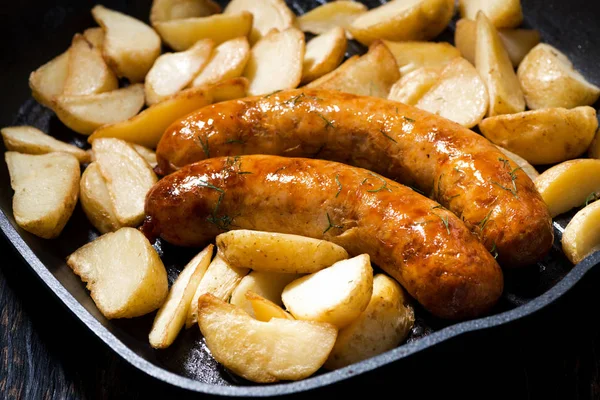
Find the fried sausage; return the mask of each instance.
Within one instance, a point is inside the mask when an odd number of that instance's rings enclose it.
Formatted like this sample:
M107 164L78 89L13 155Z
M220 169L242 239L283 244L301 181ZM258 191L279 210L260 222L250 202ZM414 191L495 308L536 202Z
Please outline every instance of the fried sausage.
M460 219L437 203L402 185L366 170L331 161L263 155L211 158L188 166L160 180L148 193L145 206L147 218L142 229L149 237L160 237L173 244L183 246L202 246L223 231L234 229L248 229L296 234L332 241L344 247L352 255L368 253L375 264L399 281L415 299L434 315L451 319L471 318L487 312L497 301L503 290L503 273L493 256L469 230Z
M488 249L499 254L498 260L503 267L516 267L534 264L548 252L554 242L550 213L530 178L485 138L451 121L407 105L382 99L358 96L332 91L300 89L276 93L268 96L248 98L215 104L204 108L173 124L164 134L157 148L158 172L166 174L187 164L210 157L246 154L270 154L297 157L311 157L332 160L368 169L404 184L416 187L458 215L473 232L477 234Z

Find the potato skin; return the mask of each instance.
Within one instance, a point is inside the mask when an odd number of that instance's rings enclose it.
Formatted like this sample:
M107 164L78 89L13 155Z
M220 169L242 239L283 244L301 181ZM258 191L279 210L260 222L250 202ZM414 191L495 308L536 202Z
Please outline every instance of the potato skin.
M221 232L232 229L249 229L296 234L331 241L345 248L350 255L369 254L372 261L401 283L423 306L436 316L452 319L471 318L488 312L503 291L503 273L492 256L457 216L409 188L365 170L334 162L263 155L248 156L211 158L188 166L163 178L150 191L146 199L146 221L142 229L149 237L158 236L175 245L194 246L208 242Z

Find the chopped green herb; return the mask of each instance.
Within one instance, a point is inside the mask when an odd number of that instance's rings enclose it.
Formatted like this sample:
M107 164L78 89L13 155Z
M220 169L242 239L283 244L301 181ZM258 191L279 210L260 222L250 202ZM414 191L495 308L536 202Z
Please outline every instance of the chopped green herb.
M305 95L304 93L300 93L299 95L293 97L285 102L293 105L297 105L302 99Z
M219 192L219 197L215 206L210 216L206 218L207 221L214 224L220 229L225 231L230 229L229 228L232 224L233 220L234 219L227 215L221 216L217 216L222 200L225 194L224 190L206 182L203 182L206 184L202 186L204 186L215 190Z
M415 122L415 120L411 118L404 116L403 115L403 119L408 122L413 123Z
M398 107L395 107L396 114L400 113L399 112Z
M490 251L490 252L493 256L495 260L498 256L498 253L496 247L496 243L494 240L492 248Z
M514 196L518 198L518 197L516 193L516 187L514 188L509 188L502 185L496 181L492 181L492 184L494 184L501 188L502 189L511 192ZM514 180L513 183L514 185Z
M585 202L585 206L588 206L588 204L597 200L597 196L595 192L591 192L586 198Z
M204 153L206 158L210 158L209 147L208 143L208 139L207 137L204 141L198 136L196 136L195 139L197 141L199 145L202 149Z
M493 209L491 209L486 216L479 224L480 232L483 232L488 222L492 212L493 212Z
M231 144L236 143L241 144L245 144L245 141L244 141L240 139L232 139L225 141L225 144Z
M367 190L367 192L375 193L379 192L383 190L387 190L388 192L392 192L392 191L387 185L387 181L381 177L369 172L369 174L378 179L382 182L382 185L377 189ZM369 178L367 176L361 183L361 185L365 183Z
M320 113L317 113L317 114L325 123L326 128L332 127L330 128L335 128L335 127L331 121L330 121L326 118Z
M436 198L440 198L441 190L441 181L444 174L443 173L439 176L437 184L437 193Z
M216 191L220 193L224 193L224 190L209 183L204 181L199 181L198 185L204 187L215 190Z
M395 143L397 143L397 141L388 135L381 129L380 130L380 131L384 136L390 140Z
M339 180L339 174L336 174L335 179L336 182L338 186L338 190L335 196L337 198L339 195L342 189L342 185L340 181Z
M440 218L446 229L448 234L450 234L449 224L448 217L447 215L445 218L440 215L436 213L433 213Z
M328 213L326 214L328 222L328 226L323 232L323 234L327 232L332 228L336 228L340 229L344 227L340 225L336 225L332 223L330 217Z

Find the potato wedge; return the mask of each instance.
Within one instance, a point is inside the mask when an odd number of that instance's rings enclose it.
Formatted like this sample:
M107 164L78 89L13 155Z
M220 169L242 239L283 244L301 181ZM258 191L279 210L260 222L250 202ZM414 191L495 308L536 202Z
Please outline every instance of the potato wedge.
M92 150L101 173L106 182L117 219L124 226L137 226L143 221L145 196L148 191L157 180L153 170L141 156L125 141L114 138L101 138L93 141Z
M575 214L575 215L566 226L561 239L562 248L566 256L573 264L577 264L589 255L600 249L600 202L598 201L586 206Z
M547 43L539 43L524 58L517 71L517 75L525 96L528 108L534 109L556 107L572 108L585 105L591 105L597 101L600 96L600 88L587 81L579 72L575 70L573 65L566 55Z
M377 355L396 347L405 340L414 325L415 318L413 308L408 302L408 298L401 286L392 278L384 274L377 274L373 279L373 292L367 308L348 326L339 331L335 345L323 367L331 370L341 368Z
M347 41L344 29L340 27L334 27L329 31L317 36L309 41L306 46L306 50L303 63L302 82L300 83L305 84L330 72L340 65L344 57L347 46Z
M248 94L252 96L271 93L275 91L296 88L301 81L305 46L304 33L293 27L280 32L274 31L263 37L252 47L248 61L243 74L249 81Z
M214 246L210 244L199 253L186 265L172 285L167 297L165 301L158 311L155 317L152 328L149 334L149 342L153 348L161 349L169 347L174 341L183 327L191 305L191 300L200 281L204 275L211 261Z
M150 13L150 21L153 26L157 22L166 21L189 18L210 16L221 12L221 8L220 5L212 0L153 0Z
M358 95L372 96L386 98L388 97L392 85L400 79L400 73L394 57L387 47L382 41L372 43L367 53L361 56L355 56L351 57L340 66L331 72L309 83L306 88L318 88L332 90L337 90Z
M153 149L156 147L162 135L169 125L178 119L197 109L210 104L212 101L212 97L205 87L198 87L185 90L177 93L165 100L145 109L140 113L128 119L111 124L107 124L96 129L88 139L88 143L93 143L96 139L111 137L117 138Z
M520 25L523 20L523 16L521 4L521 0L459 0L459 11L462 18L475 20L479 11L483 12L494 26L498 28L514 28Z
M550 213L553 218L574 208L584 205L591 195L600 194L600 160L592 159L573 159L558 164L548 169L538 176L534 182L543 199L548 206Z
M441 73L440 68L424 67L423 68L419 68L403 76L391 87L388 99L414 106L438 81Z
M199 301L199 326L208 348L215 359L236 374L251 381L264 383L285 380L300 380L313 374L323 365L336 340L337 330L332 324L310 321L299 321L275 318L267 322L257 321L242 310L209 294L204 294Z
M596 133L594 138L588 149L587 154L588 157L596 159L600 159L600 131L599 129Z
M83 31L84 38L96 48L102 50L104 43L104 36L105 38L104 30L100 27L92 27L94 28L89 28Z
M348 258L348 253L344 248L331 242L298 235L240 229L221 233L216 238L216 242L219 253L229 264L235 267L245 267L258 271L299 274L316 272L333 264L338 261Z
M286 308L296 319L328 322L341 329L347 326L353 321L366 309L372 296L373 284L373 270L370 263L370 258L368 254L363 254L352 258L340 261L327 268L310 275L305 276L293 281L284 288L281 297Z
M217 45L241 36L248 36L253 24L253 15L247 11L235 14L217 14L205 17L199 17L157 22L154 26L164 42L172 49L176 51L183 51L188 49L199 40L204 39L212 39Z
M442 32L448 25L455 11L455 0L393 0L374 8L356 18L348 28L353 37L363 44L368 45L379 39L385 39L395 41L420 40L428 40L432 39Z
M165 53L158 57L146 77L145 82L145 90L146 104L150 106L164 100L170 96L176 94L189 84L203 67L207 64L213 51L215 44L211 39L202 39L185 51L173 53Z
M247 299L246 294L248 291L252 291L261 296L271 301L280 306L283 305L281 297L283 290L288 284L302 276L298 274L285 274L257 271L253 271L242 279L233 291L231 295L230 303L237 306L247 312L249 315L254 316L252 305Z
M115 232L107 233L78 249L67 258L67 265L85 282L97 307L104 316L109 319L138 317L149 313L157 309L163 304L168 292L168 282L165 268L160 258L146 237L137 229L125 227Z
M152 28L141 21L125 14L107 8L101 5L97 5L92 8L92 15L96 22L103 28L105 35L103 46L103 54L107 63L119 77L125 77L134 83L143 81L146 75L161 52L161 41L159 36Z
M213 103L215 103L242 98L247 96L249 85L248 79L244 77L237 77L221 81L215 84L209 85L209 90L213 98Z
M76 157L80 163L86 163L90 162L90 154L86 151L76 146L60 141L32 126L13 126L0 129L6 150L29 154L45 154L55 152L61 152L68 153Z
M300 16L296 20L296 24L302 31L317 34L322 34L330 30L335 27L340 27L345 29L347 38L353 38L348 31L349 25L359 16L367 12L368 8L362 3L355 1L349 1L339 0L320 5Z
M138 113L144 105L144 92L143 85L139 84L135 84L130 86L112 91L98 94L82 96L59 96L54 99L52 108L56 113L59 119L68 127L74 131L85 135L89 135L96 129L104 125L125 121Z
M49 108L53 108L53 102L54 98L62 93L68 72L68 63L69 59L68 50L38 68L29 75L29 85L32 92L32 96L41 104Z
M524 96L508 55L504 47L497 31L483 12L479 12L477 16L477 35L476 58L475 65L486 86L490 98L489 103L489 109L487 115L491 116L521 112L525 110L525 101Z
M507 157L521 168L533 181L540 175L538 171L526 160L520 156L500 146L495 146Z
M130 143L130 144L134 149L139 154L143 157L151 168L155 168L157 164L157 160L156 153L152 150L144 146L139 145L134 143Z
M80 202L83 210L91 224L102 234L116 231L123 227L117 218L115 211L106 182L102 175L97 162L93 162L87 166L81 177L80 186Z
M186 329L197 323L198 313L198 300L200 296L206 293L210 293L217 298L224 301L228 301L231 296L233 291L250 270L247 268L237 268L233 267L223 260L217 252L197 287L191 301L191 305L188 312L186 320Z
M66 153L51 153L39 155L22 154L17 152L7 151L5 157L10 177L11 186L14 191L12 202L13 214L16 222L23 229L41 238L50 239L58 237L72 214L77 202L79 191L80 171L79 162L73 155Z
M503 147L519 155L534 165L558 163L581 156L588 148L593 141L598 125L595 108L584 106L571 109L559 108L541 109L487 118L480 123L479 128L483 135L495 144Z
M254 45L256 43L274 29L281 32L294 26L295 15L287 6L284 0L231 0L224 9L224 14L238 14L242 12L250 12L253 16L253 25L249 37L250 43Z
M457 48L446 42L435 42L413 41L398 42L383 40L385 44L394 56L402 76L422 67L441 69L455 59L461 56L460 52Z
M252 291L247 291L245 296L249 302L250 302L254 312L255 318L260 321L267 322L274 318L279 318L293 320L295 319L292 316L275 303L259 295Z
M250 57L250 47L246 37L242 36L225 42L215 48L208 62L194 78L191 86L198 86L217 83L229 79L241 76Z
M106 64L99 49L95 47L82 36L84 35L76 34L68 51L69 55L68 70L67 77L64 83L63 95L69 95L74 96L96 94L110 91L118 89L118 82L115 75Z
M444 68L437 83L416 103L416 107L425 110L456 122L465 127L470 128L481 122L489 107L489 98L486 87L476 69L464 58L458 57Z

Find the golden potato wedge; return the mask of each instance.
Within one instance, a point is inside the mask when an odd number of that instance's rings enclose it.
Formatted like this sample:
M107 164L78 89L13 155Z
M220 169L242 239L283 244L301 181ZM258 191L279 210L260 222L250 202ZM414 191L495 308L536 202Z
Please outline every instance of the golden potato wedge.
M292 27L281 32L273 31L260 39L252 48L250 52L250 57L242 74L249 80L248 94L252 96L271 93L275 91L296 88L301 81L304 55L305 55L305 43L304 34L297 29Z
M239 77L221 81L208 86L213 99L213 103L216 103L246 97L248 92L249 82L247 78L243 77Z
M476 69L464 58L458 57L444 68L441 73L438 82L416 103L416 107L425 110L456 122L465 127L470 128L480 123L488 110L489 98L486 87Z
M408 298L401 286L392 278L384 274L377 274L373 279L373 292L367 307L356 319L343 329L339 331L335 345L323 367L331 370L341 368L377 355L396 347L405 340L414 325L415 318L413 307L408 303Z
M298 274L285 274L269 272L253 271L251 273L243 277L233 291L231 295L230 303L237 306L247 312L249 315L254 316L254 312L251 304L246 297L247 291L252 291L261 296L271 301L280 306L283 305L281 297L283 291L287 284L302 276Z
M92 27L94 28L89 28L83 31L84 38L96 48L102 50L104 43L104 36L105 38L104 30L100 27Z
M514 28L520 25L523 20L523 16L521 4L521 0L459 0L459 11L462 18L475 20L479 11L483 12L494 26L498 28Z
M141 155L151 168L155 168L157 164L157 160L156 153L152 150L144 146L139 145L134 143L130 143L130 144L134 149L137 152Z
M41 104L49 108L53 108L53 102L54 98L62 93L68 72L68 63L69 59L68 50L38 68L29 75L29 85L32 92L32 96Z
M600 193L600 160L594 159L573 159L558 164L548 169L538 176L534 182L543 199L548 206L550 213L553 218L574 208L584 205L591 195Z
M153 26L157 22L166 21L189 18L210 16L221 12L221 8L220 5L212 0L153 0L150 13L150 21Z
M428 67L441 69L455 59L461 56L460 52L457 48L446 42L436 42L414 41L397 42L384 40L385 44L394 56L402 76L422 67Z
M507 157L521 168L533 181L540 175L538 171L526 160L520 156L500 146L495 146Z
M348 29L352 22L359 16L367 12L368 8L362 3L355 1L349 1L339 0L320 5L300 16L296 20L296 24L302 31L317 34L322 34L330 30L335 27L339 27L344 28L347 38L353 38L349 32Z
M130 118L113 124L107 124L96 129L88 139L88 143L93 143L96 139L111 137L117 138L153 149L156 147L162 135L169 125L178 119L197 109L210 104L212 101L212 97L205 87L200 87L184 90L175 94L167 99L155 104Z
M594 138L598 125L595 108L584 106L571 109L557 108L541 109L487 118L480 123L479 128L483 135L495 144L503 147L519 155L534 165L557 163L581 156L588 148Z
M239 268L233 267L223 260L217 252L197 287L191 301L190 306L186 320L186 329L197 323L198 313L198 300L204 293L209 293L221 300L228 301L231 296L233 291L250 270L247 268Z
M2 128L0 131L6 148L6 150L29 154L43 154L55 152L62 152L71 154L77 158L80 163L86 163L90 162L90 154L86 151L76 146L60 141L32 126L14 126Z
M386 98L388 97L392 85L400 79L400 73L394 57L385 44L380 41L376 41L370 46L368 52L361 56L355 56L351 57L340 66L331 72L309 83L306 87L311 88L318 88L332 90L337 90L358 95L372 96Z
M89 135L96 129L104 125L125 121L138 113L144 105L144 89L142 84L135 84L124 88L98 94L82 96L59 96L54 99L52 108L56 113L59 119L68 127L74 131L85 135Z
M338 261L348 258L348 253L344 248L331 242L298 235L240 229L221 233L216 238L216 242L219 253L229 264L235 267L245 267L258 271L298 274L313 273L330 266Z
M25 230L41 238L50 239L58 237L71 216L77 202L79 191L80 171L79 162L73 155L66 153L51 153L39 155L22 154L17 152L7 151L5 157L10 177L11 186L14 191L12 202L13 214L18 225Z
M208 348L215 359L236 374L251 381L264 383L285 380L298 380L308 377L321 368L333 346L337 336L337 330L332 324L310 321L300 321L274 318L267 322L257 321L242 310L209 294L205 294L199 298L199 326Z
M477 14L477 33L476 58L475 65L479 73L486 85L489 96L489 109L487 115L491 116L521 112L525 110L525 99L511 62L497 31L482 11Z
M600 159L600 130L597 130L597 131L593 140L588 149L587 153L588 157L598 159Z
M247 291L245 296L249 302L250 302L254 312L255 318L260 321L267 322L274 318L281 318L285 319L294 320L292 316L275 303L259 295L252 291Z
M93 300L102 314L109 319L138 317L149 313L157 309L163 304L168 292L168 282L165 268L159 256L145 236L137 229L124 227L115 232L107 233L78 249L67 258L67 265L85 282Z
M158 57L146 77L145 82L145 90L146 104L150 106L164 100L170 96L176 94L189 84L203 67L207 64L213 51L215 44L211 39L202 39L187 50L181 52L171 53L165 53Z
M134 83L143 81L146 75L161 52L161 41L159 36L151 27L139 20L125 14L107 8L101 5L97 5L92 8L92 15L96 22L103 28L105 35L103 46L103 54L107 63L119 77L125 77Z
M396 101L413 106L438 82L441 72L439 68L431 67L421 67L403 76L391 87L388 99Z
M76 34L68 51L69 55L68 70L67 77L64 83L63 95L69 95L74 96L96 94L118 89L118 82L115 75L105 62L99 49L95 47L80 34Z
M317 36L309 41L306 45L306 50L303 62L302 83L303 85L330 72L340 65L344 57L347 46L347 41L344 29L340 27L334 27L329 31Z
M148 191L157 180L155 173L145 160L125 141L114 138L100 138L91 142L95 160L98 164L101 173L106 182L117 219L124 226L137 226L143 221L145 196Z
M248 36L253 25L253 15L248 12L243 12L234 14L217 14L205 17L188 18L157 22L154 26L164 42L172 49L176 51L183 51L195 44L198 40L205 39L212 39L217 45L241 36Z
M93 162L87 166L81 177L80 186L80 202L83 210L91 224L102 234L116 231L123 227L117 218L115 211L106 182L102 175L97 162Z
M264 37L272 30L283 31L294 26L295 15L287 6L284 0L231 0L224 9L224 14L238 14L242 12L250 12L253 16L253 24L252 29L249 35L250 44L254 44Z
M167 297L165 301L158 311L155 317L152 328L149 334L149 342L153 348L161 349L169 347L174 341L183 327L191 305L191 300L200 281L204 275L211 261L214 246L210 243L186 265L172 285Z
M374 8L357 17L348 28L353 37L365 45L369 45L376 40L381 39L396 41L419 40L428 40L432 39L442 32L448 25L455 11L455 0L394 0Z
M600 88L590 83L579 72L575 70L573 65L566 55L547 43L539 43L525 57L517 70L517 74L525 96L528 108L535 109L557 107L572 108L585 105L592 105L600 96Z
M284 288L281 297L286 308L296 319L328 322L341 329L347 326L359 316L367 307L371 298L373 289L373 270L370 263L370 258L368 254L363 254L352 258L340 261L327 268L312 274L294 280Z
M597 201L588 205L578 211L565 228L561 240L562 248L566 256L573 264L577 264L589 255L600 249L600 202Z
M229 79L241 76L250 57L250 47L247 38L243 36L224 42L215 48L208 62L194 78L191 86L198 86L216 83Z

